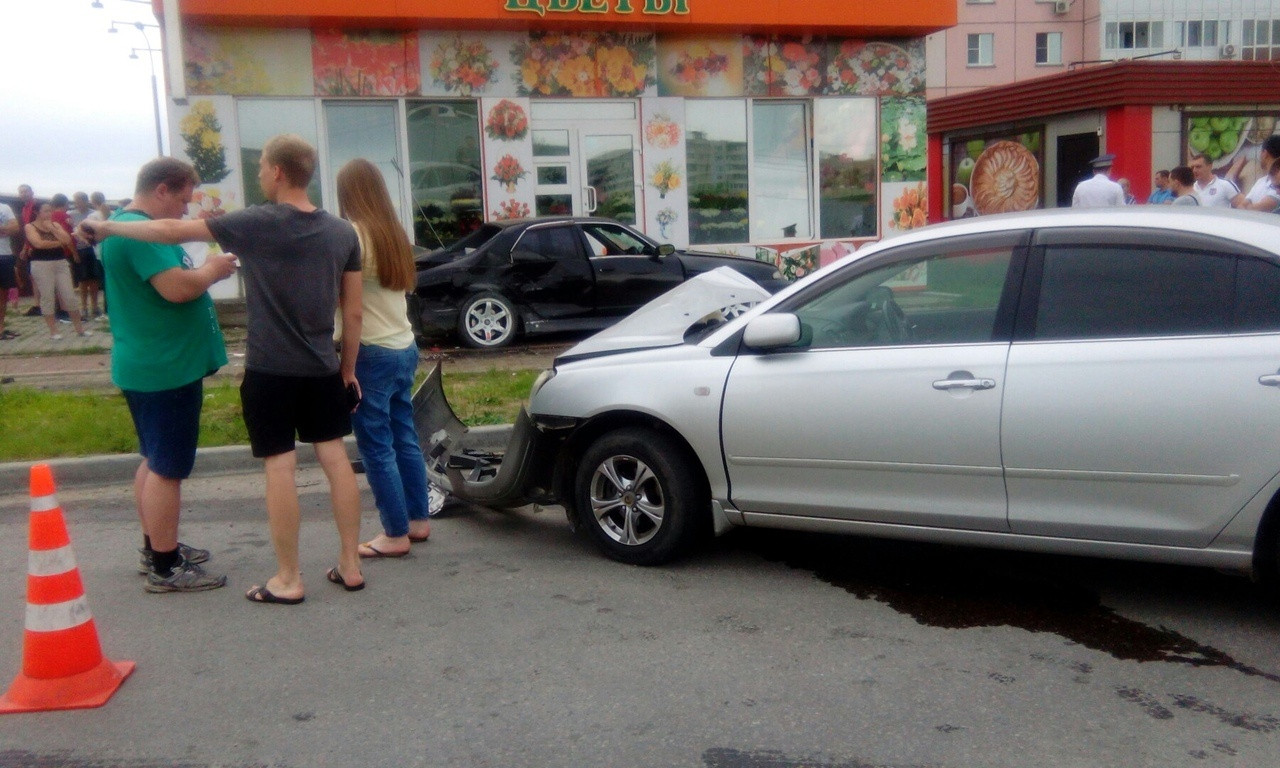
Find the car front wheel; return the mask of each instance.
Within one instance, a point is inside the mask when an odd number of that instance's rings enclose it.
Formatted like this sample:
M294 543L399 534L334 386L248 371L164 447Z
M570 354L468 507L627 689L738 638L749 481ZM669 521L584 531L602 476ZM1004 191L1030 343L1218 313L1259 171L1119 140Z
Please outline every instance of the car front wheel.
M514 307L508 299L500 294L488 292L478 294L468 298L462 305L458 320L458 332L462 343L468 347L482 349L495 349L507 346L516 338L518 327L518 318Z
M603 436L590 446L580 462L575 484L575 505L582 529L609 558L636 565L657 565L675 558L699 539L708 522L709 497L695 470L696 462L672 439L655 431L637 428L620 430Z

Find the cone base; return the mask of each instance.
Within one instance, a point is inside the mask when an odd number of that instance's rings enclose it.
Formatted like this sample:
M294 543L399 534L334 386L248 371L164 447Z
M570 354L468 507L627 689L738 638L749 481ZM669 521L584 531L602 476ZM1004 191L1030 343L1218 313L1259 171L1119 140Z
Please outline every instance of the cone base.
M94 708L104 705L130 674L134 671L135 663L131 661L114 662L105 658L98 666L83 673L55 679L37 679L28 677L20 672L0 701L0 714L41 711Z

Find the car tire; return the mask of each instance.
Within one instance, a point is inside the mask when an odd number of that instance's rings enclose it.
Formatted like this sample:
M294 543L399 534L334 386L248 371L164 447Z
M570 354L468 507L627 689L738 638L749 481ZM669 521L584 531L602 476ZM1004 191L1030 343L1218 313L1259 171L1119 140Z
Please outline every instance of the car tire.
M645 566L662 564L677 557L698 541L709 528L709 492L696 468L698 463L670 437L650 429L630 428L606 434L592 443L582 456L574 485L575 506L579 519L578 526L606 556L625 563Z
M469 297L461 304L458 319L458 334L462 345L477 349L498 349L511 345L518 333L519 319L514 306L505 296L494 292L482 292Z

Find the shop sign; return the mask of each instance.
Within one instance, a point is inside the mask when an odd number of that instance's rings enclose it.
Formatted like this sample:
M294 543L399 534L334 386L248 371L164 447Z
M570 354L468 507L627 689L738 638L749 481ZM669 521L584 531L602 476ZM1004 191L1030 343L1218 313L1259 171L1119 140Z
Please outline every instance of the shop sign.
M618 14L629 15L638 12L651 15L689 15L688 0L505 0L504 10L510 12L531 12L543 17L550 13L575 14L602 14L612 12Z
M986 214L1031 210L1039 207L1042 199L1044 127L1037 127L1020 134L985 137L953 142L951 146L951 181L947 202L953 219Z

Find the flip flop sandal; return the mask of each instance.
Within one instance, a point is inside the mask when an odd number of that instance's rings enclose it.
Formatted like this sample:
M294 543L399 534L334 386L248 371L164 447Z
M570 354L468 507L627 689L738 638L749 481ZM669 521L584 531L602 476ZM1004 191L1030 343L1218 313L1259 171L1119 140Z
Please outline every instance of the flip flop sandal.
M393 553L379 550L368 543L360 543L358 550L358 556L362 558L400 558L409 554L409 551Z
M245 595L246 599L258 603L266 603L286 605L296 605L304 602L305 596L294 598L287 598L278 596L273 593L264 585L252 587Z
M333 567L326 572L326 576L327 580L342 587L346 591L351 592L363 590L365 587L365 582L363 581L358 584L354 585L347 584L341 575L337 567Z

